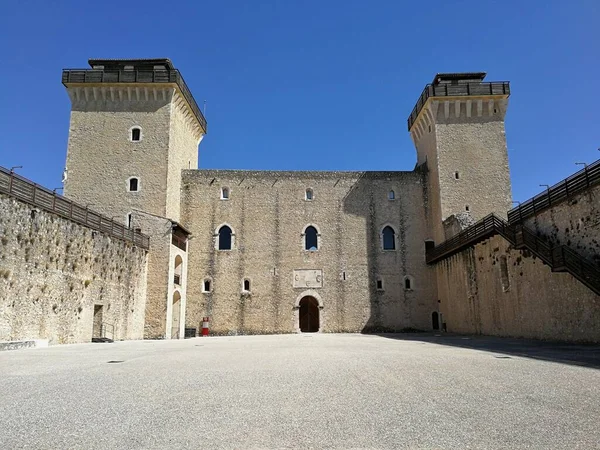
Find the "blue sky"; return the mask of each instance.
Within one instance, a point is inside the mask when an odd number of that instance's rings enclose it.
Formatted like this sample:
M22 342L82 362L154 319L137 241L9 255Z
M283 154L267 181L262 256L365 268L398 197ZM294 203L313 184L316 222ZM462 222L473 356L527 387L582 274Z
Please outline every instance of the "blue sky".
M424 85L438 72L461 71L488 71L487 81L511 81L512 92L506 124L514 199L523 201L543 189L538 184L552 184L581 168L573 163L599 160L600 143L598 74L600 67L600 4L597 0L442 1L415 2L387 1L176 1L25 1L3 3L0 19L0 47L4 61L0 76L3 85L0 106L0 166L25 166L18 172L49 188L59 187L66 154L70 104L60 80L62 68L87 67L87 58L168 57L180 69L200 106L205 99L209 133L200 146L200 168L323 170L412 170L416 161L415 151L405 121Z

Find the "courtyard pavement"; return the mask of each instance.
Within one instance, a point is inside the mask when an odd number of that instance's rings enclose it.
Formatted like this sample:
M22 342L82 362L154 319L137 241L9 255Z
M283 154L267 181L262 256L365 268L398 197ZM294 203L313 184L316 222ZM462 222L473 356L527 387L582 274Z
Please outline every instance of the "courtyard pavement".
M569 448L600 448L600 346L562 346L495 338L422 335L298 335L195 338L183 341L141 341L57 346L49 348L0 352L0 448L68 449L265 448Z

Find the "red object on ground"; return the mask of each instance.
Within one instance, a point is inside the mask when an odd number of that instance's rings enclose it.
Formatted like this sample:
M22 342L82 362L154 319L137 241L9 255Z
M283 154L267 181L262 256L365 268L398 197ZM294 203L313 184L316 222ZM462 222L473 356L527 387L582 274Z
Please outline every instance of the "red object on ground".
M203 318L202 327L202 336L208 336L209 334L209 317L205 317Z

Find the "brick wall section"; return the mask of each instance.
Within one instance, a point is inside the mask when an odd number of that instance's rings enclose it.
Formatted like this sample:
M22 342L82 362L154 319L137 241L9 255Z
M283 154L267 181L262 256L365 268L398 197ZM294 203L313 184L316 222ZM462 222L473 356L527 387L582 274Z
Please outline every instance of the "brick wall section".
M572 196L567 200L563 201L540 213L525 220L525 224L553 243L566 245L575 250L590 260L596 262L600 267L600 186L598 185L582 193Z
M568 273L556 273L525 250L515 250L500 236L496 236L437 264L439 292L444 319L450 332L494 335L570 341L600 341L600 298Z
M45 212L0 194L0 280L0 340L49 339L51 343L90 342L92 335L94 305L103 305L102 323L108 324L106 336L116 339L140 339L143 335L147 274L147 255L145 250Z
M323 287L314 290L322 301L321 319L322 331L331 332L374 330L431 329L431 311L438 306L431 268L424 264L424 243L426 235L424 175L418 172L293 172L196 170L183 172L182 219L191 232L187 292L186 326L199 327L203 316L211 317L211 332L227 334L293 332L297 330L297 312L292 308L307 289L293 288L294 269L322 269L324 278ZM215 251L215 232L222 223L231 226L235 234L235 248L231 251ZM302 233L306 225L315 225L320 233L320 249L316 252L304 251ZM381 249L380 231L386 223L392 225L397 231L397 251L385 252ZM211 277L213 290L209 295L201 292L204 277ZM405 292L403 281L405 275L414 276L415 288ZM251 295L242 294L242 278L251 279ZM220 200L220 191L223 186L230 188L230 200ZM314 200L305 202L306 188L313 188ZM385 291L376 290L376 278L383 277ZM396 200L388 200L388 191L395 190Z

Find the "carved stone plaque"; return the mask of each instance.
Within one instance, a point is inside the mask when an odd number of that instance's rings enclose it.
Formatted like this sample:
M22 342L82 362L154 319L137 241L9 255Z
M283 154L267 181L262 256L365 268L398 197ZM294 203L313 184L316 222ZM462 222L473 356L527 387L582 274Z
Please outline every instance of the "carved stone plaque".
M293 284L294 288L319 288L323 287L323 279L322 270L318 269L301 269L293 271Z

